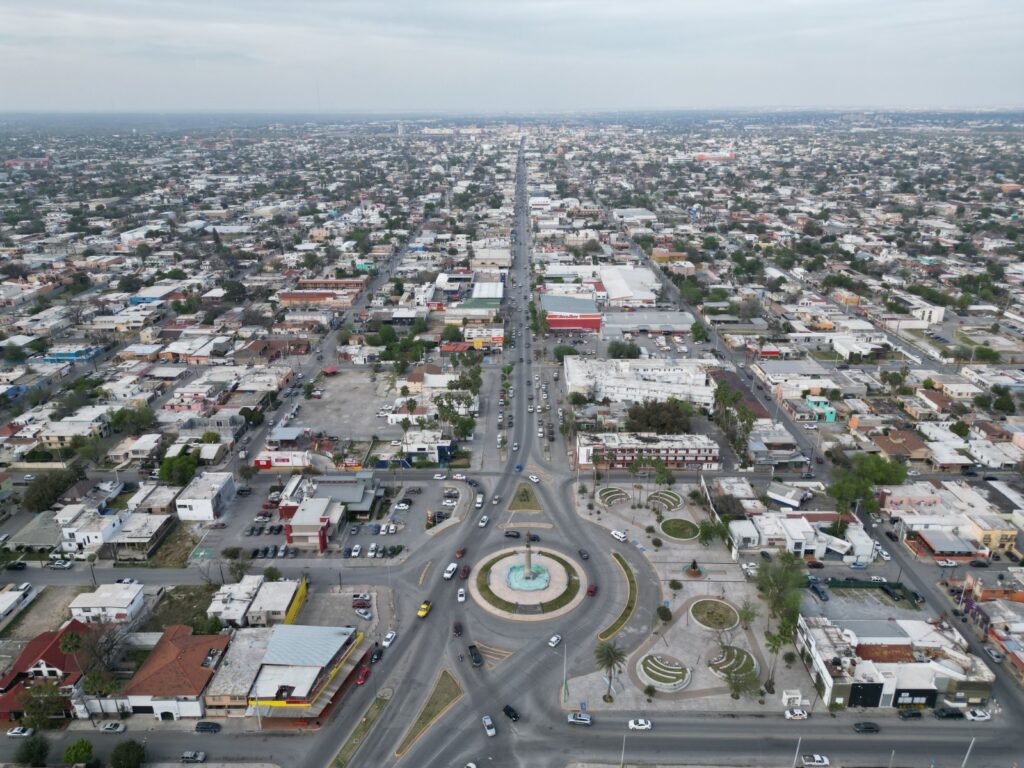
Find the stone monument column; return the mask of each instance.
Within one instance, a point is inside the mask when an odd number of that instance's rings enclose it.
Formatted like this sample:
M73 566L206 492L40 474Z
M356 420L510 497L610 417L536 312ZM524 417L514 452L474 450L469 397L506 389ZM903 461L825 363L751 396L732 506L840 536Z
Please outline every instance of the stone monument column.
M532 551L530 542L528 538L526 545L525 555L524 578L525 579L529 580L533 578L532 567Z

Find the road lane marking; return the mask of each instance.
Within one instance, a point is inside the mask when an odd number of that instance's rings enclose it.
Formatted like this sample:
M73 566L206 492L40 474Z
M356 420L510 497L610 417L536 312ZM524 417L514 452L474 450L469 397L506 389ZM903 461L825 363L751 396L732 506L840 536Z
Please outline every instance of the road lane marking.
M418 586L422 586L424 582L428 572L432 564L432 561L428 561L425 565L422 571L418 582Z

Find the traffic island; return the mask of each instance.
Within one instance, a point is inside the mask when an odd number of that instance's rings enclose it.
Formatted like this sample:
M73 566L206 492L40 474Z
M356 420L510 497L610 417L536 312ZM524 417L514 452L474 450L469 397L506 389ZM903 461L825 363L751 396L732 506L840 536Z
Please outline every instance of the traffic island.
M549 550L535 550L525 547L505 549L491 555L482 565L469 585L469 592L474 601L493 615L516 621L538 621L562 616L574 609L583 600L587 586L581 568L573 560Z
M440 674L428 698L419 713L416 719L410 727L395 753L397 757L403 756L415 743L424 732L463 696L463 691L457 680L449 670L445 669Z
M534 489L532 483L520 482L508 506L509 512L542 512L543 509L538 499Z
M739 616L737 611L727 603L721 600L710 598L705 598L693 603L690 608L690 614L697 623L711 630L729 630L735 628L739 623Z

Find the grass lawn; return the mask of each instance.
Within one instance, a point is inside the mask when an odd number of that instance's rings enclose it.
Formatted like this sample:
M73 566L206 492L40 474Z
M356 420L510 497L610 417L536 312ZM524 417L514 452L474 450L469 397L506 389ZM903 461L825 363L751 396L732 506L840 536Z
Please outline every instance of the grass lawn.
M143 626L140 631L146 632L161 631L169 625L178 624L190 625L197 620L206 618L206 610L219 585L178 586L168 589L163 598L158 604L154 614Z
M179 523L148 561L149 567L160 568L182 568L186 567L188 557L199 541L199 537L194 534L187 525ZM130 564L137 567L138 563Z
M698 527L693 523L685 519L671 518L663 521L661 525L662 532L671 538L684 540L696 538L698 534Z
M114 509L123 510L127 509L127 503L136 492L123 492L116 497L115 499L108 503L108 506Z
M531 483L522 482L518 486L508 507L509 511L542 511L542 508L538 500Z
M331 768L345 768L363 742L389 701L389 697L378 696L367 710L342 746L333 763Z
M480 570L477 575L477 585L481 594L489 603L498 608L507 612L514 613L516 609L515 604L498 597L492 591L489 586L489 574L493 565L508 557L512 557L514 553L507 553L507 554L489 561Z
M446 670L441 673L434 688L414 722L396 751L397 755L402 756L446 709L461 697L463 692L458 682L450 672Z
M616 634L628 621L634 611L638 594L638 588L635 576L629 566L621 555L613 552L613 557L622 569L627 579L628 585L628 594L626 604L616 620L598 635L599 640L606 641Z
M705 599L694 603L691 609L694 617L699 623L714 629L727 629L735 626L739 618L737 612L730 606L718 600Z
M575 570L568 562L549 551L543 551L542 554L554 560L560 564L565 568L567 575L567 584L566 588L560 595L549 601L541 604L541 609L543 613L548 613L558 609L566 605L576 597L580 588L580 582Z

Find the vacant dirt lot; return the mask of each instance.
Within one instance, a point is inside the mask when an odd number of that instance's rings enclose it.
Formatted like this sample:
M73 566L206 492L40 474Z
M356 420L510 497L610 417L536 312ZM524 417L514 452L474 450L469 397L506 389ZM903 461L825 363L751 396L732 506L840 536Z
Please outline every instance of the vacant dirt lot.
M40 633L57 629L65 620L70 618L69 604L81 592L90 591L92 587L64 586L47 586L43 590L28 607L5 628L2 634L3 638L14 640L30 640Z

